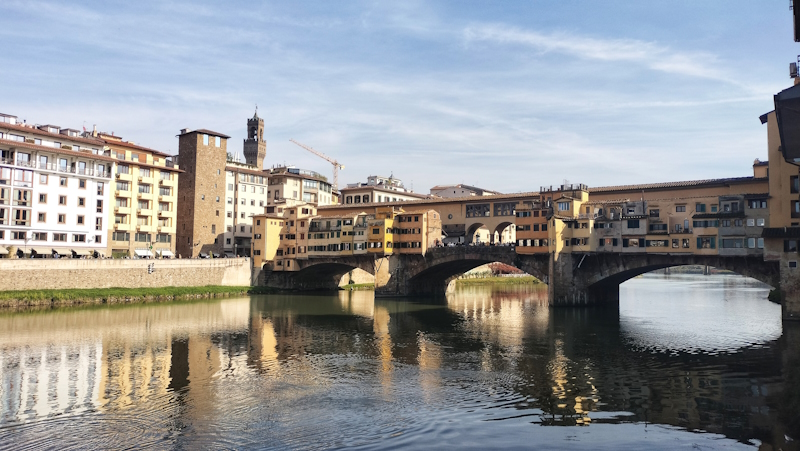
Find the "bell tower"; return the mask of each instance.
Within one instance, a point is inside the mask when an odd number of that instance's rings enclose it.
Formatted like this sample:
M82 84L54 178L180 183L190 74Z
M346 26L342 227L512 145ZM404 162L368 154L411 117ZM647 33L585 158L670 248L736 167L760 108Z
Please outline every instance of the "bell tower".
M266 155L266 142L263 137L264 125L263 119L259 118L257 114L257 106L256 111L253 117L247 120L247 137L244 141L243 148L246 164L256 166L259 170L263 169L263 162Z

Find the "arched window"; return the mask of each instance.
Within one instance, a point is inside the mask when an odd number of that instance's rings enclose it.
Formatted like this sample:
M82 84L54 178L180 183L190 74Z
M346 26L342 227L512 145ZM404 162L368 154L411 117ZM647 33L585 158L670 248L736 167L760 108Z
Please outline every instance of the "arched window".
M353 199L352 196L347 196L346 199L346 204L351 204Z
M369 195L364 195L363 198L363 203L369 203Z

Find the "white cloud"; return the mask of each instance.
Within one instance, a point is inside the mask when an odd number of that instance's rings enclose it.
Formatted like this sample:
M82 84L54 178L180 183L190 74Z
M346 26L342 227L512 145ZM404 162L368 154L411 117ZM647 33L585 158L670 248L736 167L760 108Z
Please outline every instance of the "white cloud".
M604 39L582 36L564 32L544 33L500 25L478 25L465 28L463 34L466 42L489 42L524 45L535 50L538 55L553 53L565 54L579 59L606 62L622 62L638 64L653 70L679 75L716 80L739 85L738 81L729 77L716 55L706 52L682 52L673 50L666 46L634 39Z

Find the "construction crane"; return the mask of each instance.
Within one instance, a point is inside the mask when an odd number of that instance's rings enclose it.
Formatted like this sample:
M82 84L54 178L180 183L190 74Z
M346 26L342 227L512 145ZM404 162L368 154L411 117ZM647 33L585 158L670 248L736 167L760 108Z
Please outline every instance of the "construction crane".
M309 146L307 146L298 142L291 138L290 141L299 146L314 154L327 161L333 165L333 189L338 191L338 173L339 169L344 169L344 165L320 152L317 151Z

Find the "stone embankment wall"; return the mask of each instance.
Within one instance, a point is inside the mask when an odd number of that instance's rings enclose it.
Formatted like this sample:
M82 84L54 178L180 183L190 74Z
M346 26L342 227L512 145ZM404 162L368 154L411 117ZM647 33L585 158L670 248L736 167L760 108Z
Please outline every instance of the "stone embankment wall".
M218 285L225 286L251 286L251 270L249 258L235 258L233 259L177 259L173 260L81 259L0 259L0 290L70 289L81 288L100 288L119 287L128 288L149 287ZM148 273L149 264L154 264L154 273Z

